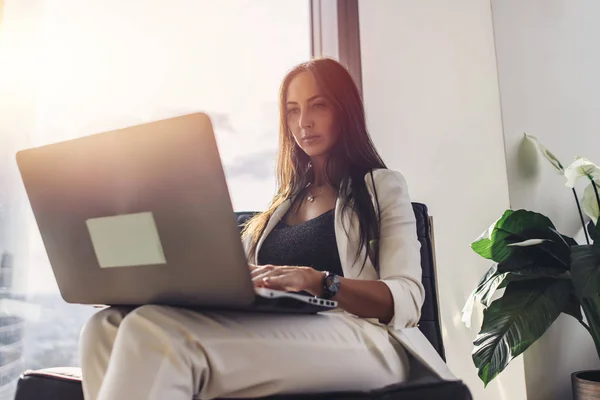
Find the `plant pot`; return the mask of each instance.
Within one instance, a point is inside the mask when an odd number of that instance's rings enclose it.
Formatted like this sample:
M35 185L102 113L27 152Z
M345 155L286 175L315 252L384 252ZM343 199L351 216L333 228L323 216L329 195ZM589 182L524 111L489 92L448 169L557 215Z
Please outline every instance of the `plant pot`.
M600 400L600 370L589 370L585 371L581 371L572 373L571 377L573 397L574 400Z

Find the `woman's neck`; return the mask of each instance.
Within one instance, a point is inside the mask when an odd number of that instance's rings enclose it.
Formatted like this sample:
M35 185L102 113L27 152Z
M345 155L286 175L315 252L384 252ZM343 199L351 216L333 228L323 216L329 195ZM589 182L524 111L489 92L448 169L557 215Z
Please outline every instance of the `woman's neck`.
M311 159L312 168L313 172L313 180L312 185L317 187L328 184L327 180L325 176L325 169L326 159L323 157L316 157Z

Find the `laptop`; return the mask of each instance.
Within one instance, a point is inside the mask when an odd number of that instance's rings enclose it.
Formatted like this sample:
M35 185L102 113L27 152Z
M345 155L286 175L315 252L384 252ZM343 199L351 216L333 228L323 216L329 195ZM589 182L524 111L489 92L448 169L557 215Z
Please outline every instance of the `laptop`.
M85 304L130 305L158 304L203 309L228 309L269 312L313 313L337 308L335 301L294 293L254 288L231 201L211 122L207 114L195 113L20 151L16 157L21 177L61 294L66 302Z

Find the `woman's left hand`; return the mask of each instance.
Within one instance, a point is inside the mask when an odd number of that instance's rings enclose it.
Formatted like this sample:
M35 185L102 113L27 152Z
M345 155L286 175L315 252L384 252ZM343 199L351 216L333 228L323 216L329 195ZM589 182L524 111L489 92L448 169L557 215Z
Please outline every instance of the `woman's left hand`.
M254 266L250 266L253 282L255 287L294 292L302 291L306 291L316 296L320 295L322 291L322 287L323 273L312 268L299 266L279 266L270 265Z

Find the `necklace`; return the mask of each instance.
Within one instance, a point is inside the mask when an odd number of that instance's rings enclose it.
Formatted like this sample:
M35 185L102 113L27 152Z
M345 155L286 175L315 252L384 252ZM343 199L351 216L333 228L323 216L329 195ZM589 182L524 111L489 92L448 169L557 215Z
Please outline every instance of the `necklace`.
M316 197L325 189L325 186L322 187L317 193L313 193L312 188L311 189L312 184L310 183L306 186L308 189L309 194L308 192L307 200L310 202L314 202Z

